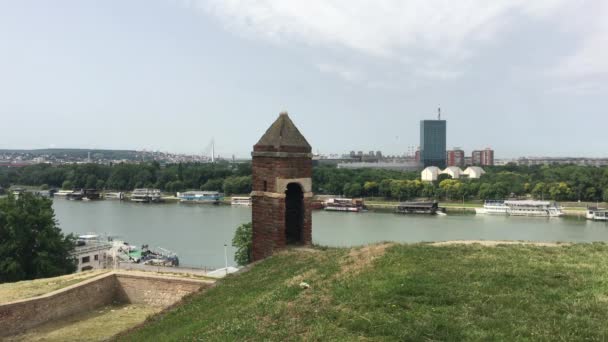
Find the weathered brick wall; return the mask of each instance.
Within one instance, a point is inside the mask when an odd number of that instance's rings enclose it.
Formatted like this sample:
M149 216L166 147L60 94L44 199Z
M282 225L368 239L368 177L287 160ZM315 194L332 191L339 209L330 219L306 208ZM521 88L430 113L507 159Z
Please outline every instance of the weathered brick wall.
M311 158L298 157L292 158L260 157L253 157L252 166L252 185L253 191L264 191L264 181L268 182L266 192L281 192L285 189L276 189L276 178L290 179L297 178L312 178L312 162Z
M118 282L117 291L117 300L123 302L161 307L165 307L175 303L185 296L198 290L205 285L200 282L195 280L168 278L140 276L136 276L127 274L117 274L116 278Z
M114 300L116 292L116 280L112 274L107 274L66 288L47 295L0 305L0 337L12 335L32 328L47 322L90 311L102 306L110 304Z
M285 189L276 189L276 178L287 179L312 178L312 160L308 157L266 157L254 156L252 164L252 178L254 195L252 201L253 243L253 260L259 260L272 255L273 251L286 246L285 225ZM302 231L302 242L307 245L312 243L311 197L305 197L303 202L304 208L304 223ZM266 188L263 187L266 180Z
M275 248L280 248L285 246L284 222L285 211L284 198L274 198L263 196L254 196L252 206L253 238L253 256L254 260L259 260L270 256Z

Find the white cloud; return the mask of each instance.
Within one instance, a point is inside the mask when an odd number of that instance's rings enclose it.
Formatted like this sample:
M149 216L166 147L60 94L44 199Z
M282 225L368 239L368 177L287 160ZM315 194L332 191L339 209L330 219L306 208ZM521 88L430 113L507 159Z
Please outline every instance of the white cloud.
M579 7L568 0L377 0L256 0L189 0L190 6L195 6L220 19L227 28L240 34L279 43L295 42L332 49L345 49L365 57L378 58L400 63L414 75L435 79L452 79L461 76L463 63L476 55L484 44L495 44L505 31L515 29L523 21L548 21L556 27L575 30L584 43L569 56L565 56L559 67L563 74L579 75L608 70L607 48L608 44L608 6L601 6L605 12L591 14L585 12L596 3L584 0ZM334 63L316 66L323 72L333 72L348 81L359 81L363 77L348 68L338 67ZM572 8L579 9L579 21L586 24L568 28L564 16ZM547 65L560 60L560 55ZM594 32L584 31L594 27Z
M372 55L383 56L396 56L401 49L411 47L433 50L439 50L455 55L464 53L466 42L473 40L485 40L494 36L506 24L503 18L517 14L538 17L546 15L559 6L565 0L495 0L491 1L481 0L438 1L422 0L378 0L374 1L354 0L310 0L306 1L272 0L249 1L245 0L208 0L200 3L201 7L224 20L229 27L249 34L254 33L273 40L296 39L312 44L336 44Z
M330 74L335 74L342 78L342 79L346 80L350 82L363 81L364 77L362 73L356 70L340 65L325 63L320 63L315 66L322 72Z
M555 70L553 70L554 74L565 77L591 77L604 76L608 75L608 2L604 1L598 1L595 8L594 5L587 9L588 13L573 13L571 19L575 19L576 26L568 28L581 31L581 43L570 55L564 58Z

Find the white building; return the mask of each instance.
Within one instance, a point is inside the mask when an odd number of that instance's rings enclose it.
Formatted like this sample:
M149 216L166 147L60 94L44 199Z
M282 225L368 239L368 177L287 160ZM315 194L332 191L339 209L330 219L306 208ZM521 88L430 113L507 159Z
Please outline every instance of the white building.
M440 169L434 166L429 166L424 169L421 173L421 180L424 181L435 181L438 179L438 175L441 173Z
M451 176L452 179L459 179L462 173L462 171L459 167L455 166L451 166L449 167L448 167L441 172L441 174L446 174L450 176Z
M469 179L479 179L482 175L486 173L481 167L475 166L471 166L464 170L465 171L461 174L468 176Z

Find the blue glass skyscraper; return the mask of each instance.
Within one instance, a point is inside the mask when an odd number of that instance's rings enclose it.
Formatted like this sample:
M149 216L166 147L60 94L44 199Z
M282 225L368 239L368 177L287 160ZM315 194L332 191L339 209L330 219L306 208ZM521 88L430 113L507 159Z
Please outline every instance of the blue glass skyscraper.
M444 168L446 167L446 127L447 125L446 120L421 120L420 125L420 161L424 167L433 166Z

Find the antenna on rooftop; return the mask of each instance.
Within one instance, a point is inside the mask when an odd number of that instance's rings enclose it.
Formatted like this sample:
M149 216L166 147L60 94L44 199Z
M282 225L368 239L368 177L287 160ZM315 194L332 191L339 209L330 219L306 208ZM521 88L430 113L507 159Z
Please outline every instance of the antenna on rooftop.
M438 107L438 120L441 120L441 109L442 108Z

